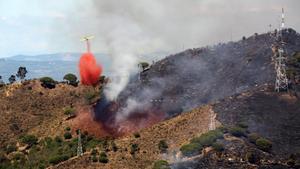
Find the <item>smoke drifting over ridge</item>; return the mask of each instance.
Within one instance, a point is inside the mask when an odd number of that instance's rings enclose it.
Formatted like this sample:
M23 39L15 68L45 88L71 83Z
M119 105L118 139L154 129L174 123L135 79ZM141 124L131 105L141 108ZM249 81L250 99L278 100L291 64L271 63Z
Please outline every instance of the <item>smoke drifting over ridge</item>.
M79 49L83 46L77 42L79 37L85 34L93 34L97 37L93 42L93 52L102 52L107 51L110 33L115 29L123 29L123 35L134 34L137 30L141 33L139 39L147 39L151 41L150 45L147 50L140 49L141 53L164 51L172 53L182 50L183 45L187 48L203 46L220 42L229 41L231 31L234 40L239 39L243 36L247 36L251 35L255 32L261 33L269 30L268 24L272 24L274 28L279 26L281 8L284 7L286 12L286 22L288 27L292 27L298 32L300 28L300 24L298 21L299 12L298 7L300 4L299 0L242 0L230 0L226 1L222 0L188 0L184 1L176 0L143 0L139 1L129 0L118 1L114 0L88 0L84 1L77 1L66 13L60 14L64 17L59 18L55 23L55 27L61 23L61 29L56 31L60 36L67 39L68 43L63 44L70 45L69 50ZM57 34L52 36L52 41L57 41ZM61 43L53 43L53 45L57 45L61 47ZM78 12L79 8L82 12Z
M137 71L137 63L142 60L140 57L153 52L165 51L174 53L180 51L184 48L198 47L220 42L239 39L243 36L251 35L255 32L267 32L269 29L268 25L271 24L276 26L278 23L282 5L284 4L291 21L299 13L295 7L300 2L277 0L273 1L267 0L263 2L257 0L251 1L244 1L232 0L228 1L212 0L195 1L191 0L184 1L174 0L170 0L162 1L158 0L146 1L135 1L131 0L123 1L98 1L94 0L87 9L87 13L81 14L87 18L94 18L95 22L85 28L95 35L97 39L93 45L98 47L94 50L106 51L111 57L113 62L111 67L112 77L117 76L122 76L117 79L115 79L108 85L104 92L109 101L115 100L123 90L129 81L131 75ZM127 120L133 119L134 123L138 126L144 122L139 118L140 122L136 123L136 115L142 115L146 120L148 116L156 115L155 112L160 109L152 109L154 103L150 101L158 99L163 94L156 88L138 90L128 91L135 92L134 97L125 97L121 101L122 105L112 105L116 108L111 115L104 111L98 111L98 116L104 116L103 121L110 125L109 128L122 128L122 124L127 124ZM213 97L208 93L206 97L189 104L176 108L175 111L188 106L207 102L209 96ZM172 91L179 90L176 85L163 93L172 93ZM168 112L158 112L162 117ZM169 110L170 105L164 105L166 110ZM174 98L167 98L169 102L173 102ZM168 83L158 86L162 89ZM182 97L182 100L186 100L189 96ZM287 22L288 27L293 22ZM106 104L99 107L104 107L105 111ZM158 94L153 94L153 91L158 92ZM201 67L199 64L194 67ZM297 22L293 27L297 27ZM83 28L78 28L82 31Z
M109 99L115 99L128 82L129 76L132 72L136 72L137 63L141 61L140 56L158 51L175 52L180 51L184 48L188 48L197 47L233 39L239 39L244 35L250 35L256 32L265 32L269 30L268 25L271 24L276 28L279 22L281 7L285 7L289 18L286 25L300 28L300 24L291 22L296 20L299 13L295 7L299 2L295 0L284 1L284 0L249 1L229 0L231 1L211 0L204 0L198 1L190 0L186 1L174 0L168 0L164 1L156 0L146 0L137 2L133 0L119 1L114 0L108 1L100 1L94 0L91 6L92 11L87 15L94 15L99 21L97 27L100 29L96 33L102 42L101 46L105 46L108 54L112 57L113 63L110 71L113 75L122 76L118 81L111 83L105 93Z
M285 7L287 26L292 27L298 31L300 27L298 20L299 12L298 7L300 3L299 0L225 0L159 0L143 0L139 1L131 0L124 0L120 1L114 0L80 0L67 5L71 8L63 13L59 13L59 17L54 20L52 30L53 32L49 38L51 49L61 49L63 45L66 51L72 51L83 47L78 38L89 33L96 36L92 43L92 51L95 53L106 53L111 56L113 62L112 71L106 70L114 75L127 76L132 72L136 72L136 63L141 60L138 57L147 55L152 57L143 59L150 61L164 56L153 55L153 53L176 53L183 49L203 46L231 40L236 40L242 37L252 35L254 32L261 33L269 30L268 24L272 24L273 28L278 26L281 11L281 7ZM109 87L107 95L112 99L116 97L129 79L121 79L119 85L113 84Z

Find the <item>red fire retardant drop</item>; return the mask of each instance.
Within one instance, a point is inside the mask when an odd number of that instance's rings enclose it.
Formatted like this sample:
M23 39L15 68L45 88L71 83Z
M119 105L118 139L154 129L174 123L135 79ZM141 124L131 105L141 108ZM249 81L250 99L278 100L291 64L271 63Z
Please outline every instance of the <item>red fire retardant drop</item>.
M81 82L83 85L96 85L102 72L102 68L99 64L98 66L96 60L92 53L83 53L81 57L79 63L79 68L80 72Z

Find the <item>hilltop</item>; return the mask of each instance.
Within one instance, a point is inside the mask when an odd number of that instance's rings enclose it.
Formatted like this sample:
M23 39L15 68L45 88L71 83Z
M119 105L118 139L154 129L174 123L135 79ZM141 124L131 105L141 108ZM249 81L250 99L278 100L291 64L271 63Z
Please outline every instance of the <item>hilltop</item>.
M236 42L231 42L224 44L220 44L210 47L190 49L177 54L171 55L162 60L151 65L149 69L143 72L137 77L131 80L124 91L121 93L119 98L120 102L126 106L128 98L138 101L140 104L145 105L149 104L165 112L171 117L183 111L191 110L192 108L236 94L264 84L275 84L275 75L274 64L272 61L272 52L271 48L274 38L269 32L268 34L254 35ZM290 28L283 33L290 60L294 53L300 51L300 35Z

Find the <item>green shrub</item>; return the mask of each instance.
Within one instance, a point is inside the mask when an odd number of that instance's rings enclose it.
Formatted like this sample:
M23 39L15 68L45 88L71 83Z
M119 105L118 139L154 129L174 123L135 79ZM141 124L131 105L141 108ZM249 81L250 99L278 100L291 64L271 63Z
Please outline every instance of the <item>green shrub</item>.
M228 128L224 126L221 126L216 129L217 130L223 133L227 133L228 132Z
M160 141L158 145L159 150L163 153L166 153L168 148L168 146L165 140L160 140Z
M46 168L45 164L39 164L38 167L38 169L45 169Z
M138 145L139 144L131 144L130 150L130 154L133 154L131 155L135 154L135 152L139 150Z
M25 136L21 136L20 141L21 139L21 142L30 146L35 145L33 144L37 144L38 138L36 136L32 135L23 135Z
M247 135L245 134L246 130L243 128L239 127L233 127L229 129L229 133L233 135L234 136L239 137Z
M86 139L85 147L88 149L92 149L97 147L98 146L102 144L102 140L100 140L91 136L88 136Z
M67 160L69 159L69 156L65 155L57 155L53 157L50 157L49 162L50 164L54 164L54 165Z
M62 78L67 81L68 84L76 87L77 85L78 87L78 83L76 75L69 73L67 74Z
M8 154L17 150L17 147L13 144L11 144L7 146L6 145L5 152Z
M62 137L56 136L54 139L56 143L62 143L63 140L60 138Z
M153 168L154 169L171 169L167 161L161 160L157 160L159 161L155 161Z
M9 161L8 158L5 156L5 154L2 153L0 153L0 164L4 163ZM1 165L0 165L1 166ZM0 168L1 168L1 167Z
M14 154L13 159L15 161L23 163L26 159L25 160L25 155L23 153L17 152L19 153Z
M272 142L264 138L260 138L256 140L256 146L260 149L267 152L270 152L272 148Z
M46 137L43 139L44 145L49 146L50 146L53 140L51 137Z
M98 162L98 159L97 159L96 155L92 155L91 158L92 162Z
M136 132L133 134L135 138L139 138L140 136L141 135L137 132Z
M96 97L99 95L97 94L101 95L95 91L93 90L89 90L91 91L87 91L84 95L84 97L88 104L90 104L94 102Z
M113 140L111 143L112 150L115 152L119 149L118 148L115 142Z
M254 144L256 143L257 139L261 138L260 137L257 133L252 133L247 136L249 141L250 142Z
M0 169L15 169L11 164L10 160L4 156L0 154Z
M97 155L98 154L98 150L96 149L92 149L91 154L92 155Z
M191 143L183 145L180 149L181 153L185 156L191 156L199 154L203 147L199 144L195 143Z
M66 115L70 115L68 116L73 115L74 115L76 111L74 108L70 107L66 107L65 109L64 107L64 114Z
M213 149L219 152L222 152L224 149L224 145L221 143L213 143L212 145Z
M99 158L99 162L104 163L108 163L108 159L106 153L105 152L101 152Z
M11 85L12 84L16 81L16 76L15 75L11 75L9 79L8 79Z
M217 139L223 138L223 133L219 130L212 130L208 132L201 135L201 136L193 138L191 141L191 143L195 143L201 145L203 147L207 146L211 146Z
M246 122L240 122L236 125L239 127L246 129L248 128L248 126Z
M44 88L48 88L51 89L55 88L56 82L50 77L43 77L39 79L41 83L41 84Z
M64 134L64 138L67 139L71 139L72 138L72 134L69 132L65 132Z
M70 127L66 127L65 130L66 131L70 131L72 129Z
M108 142L109 144L108 139L104 139L101 143L102 143L101 147L102 145L102 150L103 148L106 152L108 150L109 146Z
M208 131L208 132L203 134L198 137L191 139L190 144L183 145L180 149L180 150L184 156L192 156L200 153L200 152L203 148L207 146L212 146L214 142L215 143L217 139L219 139L223 138L223 131L221 128L217 128L219 129Z

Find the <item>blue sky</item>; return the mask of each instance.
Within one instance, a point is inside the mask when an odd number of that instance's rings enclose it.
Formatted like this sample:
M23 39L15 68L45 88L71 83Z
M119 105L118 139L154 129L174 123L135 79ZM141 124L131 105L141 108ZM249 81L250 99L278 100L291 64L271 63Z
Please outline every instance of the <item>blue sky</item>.
M298 31L300 30L300 12L299 8L300 4L300 0L183 0L65 0L0 0L0 57L6 57L21 54L30 55L63 52L81 52L85 50L83 44L79 41L80 37L91 34L96 36L92 43L92 50L95 52L114 52L118 50L130 49L130 52L136 52L138 55L162 51L175 52L182 50L183 47L188 48L198 47L230 40L232 34L233 40L238 40L243 36L249 36L256 32L260 33L268 31L268 25L272 24L274 27L279 24L279 19L281 7L285 7L287 15L287 25L294 28ZM122 49L115 48L126 43L126 46Z

